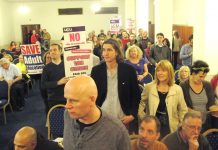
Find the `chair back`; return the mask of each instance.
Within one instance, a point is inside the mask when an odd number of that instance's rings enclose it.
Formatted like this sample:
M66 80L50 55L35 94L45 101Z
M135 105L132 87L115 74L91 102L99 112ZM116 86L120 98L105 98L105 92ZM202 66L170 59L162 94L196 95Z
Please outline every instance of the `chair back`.
M12 112L13 112L12 107L10 103L10 87L6 81L5 80L1 80L3 81L0 81L0 109L3 109L3 113L4 121L5 125L7 123L6 114L6 107L9 105Z
M58 137L63 137L64 123L64 117L65 105L61 104L59 104L54 106L49 110L49 111L47 115L48 131L48 139L54 139Z
M143 78L142 82L145 84L147 84L153 81L153 76L149 73Z
M13 61L13 62L16 66L17 63L19 63L19 58L15 58Z
M202 134L206 137L210 144L213 150L218 150L218 129L209 129Z
M0 90L1 88L0 93L0 99L7 99L9 95L9 88L8 84L5 80L1 80L3 81L0 81Z
M179 70L177 70L174 72L175 80L176 82L179 78Z

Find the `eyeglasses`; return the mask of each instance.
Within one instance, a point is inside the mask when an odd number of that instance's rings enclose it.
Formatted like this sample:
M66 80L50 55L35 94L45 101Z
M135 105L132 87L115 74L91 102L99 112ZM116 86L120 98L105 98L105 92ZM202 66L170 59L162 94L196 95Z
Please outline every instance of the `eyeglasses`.
M201 132L199 131L201 131L201 127L196 126L192 125L188 125L186 124L187 127L192 130L196 130L197 128L197 131Z
M191 69L194 69L192 70L199 71L203 71L204 73L208 73L209 72L209 68L207 67L198 67L200 68L195 67Z

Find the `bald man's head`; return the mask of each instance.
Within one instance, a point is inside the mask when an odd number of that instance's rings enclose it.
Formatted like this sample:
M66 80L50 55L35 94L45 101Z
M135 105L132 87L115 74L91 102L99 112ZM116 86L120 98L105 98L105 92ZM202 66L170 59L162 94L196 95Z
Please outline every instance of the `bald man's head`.
M96 108L97 108L95 103L97 98L97 89L96 85L94 81L91 77L84 75L80 75L82 76L77 76L69 80L65 86L64 91L64 95L67 100L66 107L71 118L84 120L90 118L91 114L95 112Z
M37 134L35 129L31 127L27 126L26 126L22 128L16 133L14 140L14 146L15 150L34 150L36 146L37 142Z
M93 97L97 98L97 94L98 94L96 85L94 81L91 77L84 75L79 75L81 76L77 76L69 80L65 86L64 93L65 97L67 97L67 95L71 95L75 93L77 93L78 96L85 96L83 95L90 96L95 96Z

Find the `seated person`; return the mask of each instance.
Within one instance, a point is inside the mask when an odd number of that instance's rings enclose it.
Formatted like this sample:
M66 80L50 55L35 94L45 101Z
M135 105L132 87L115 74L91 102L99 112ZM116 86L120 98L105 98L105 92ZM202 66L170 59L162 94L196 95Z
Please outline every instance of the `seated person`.
M8 150L63 150L63 148L58 145L58 143L51 141L48 140L38 133L37 132L34 128L28 126L24 126L26 127L23 127L19 130L17 132L14 139L13 144L11 142L8 147Z
M146 115L142 120L139 127L139 138L137 139L131 140L131 150L167 150L167 149L166 145L158 141L157 141L160 136L160 123L158 119L154 116Z
M173 133L169 134L168 136L163 139L163 141L167 146L169 150L211 150L211 147L209 143L206 138L207 137L202 136L200 133L202 125L202 121L200 112L193 111L189 111L191 112L186 113L183 119L182 125L178 128L178 130Z
M19 61L16 65L20 70L23 76L24 77L26 78L24 79L28 78L29 80L30 77L27 73L26 65L24 63L24 58L22 54L21 55L20 54L18 58L19 60Z
M17 66L9 62L11 61L7 60L9 59L4 58L0 59L0 66L1 64L0 71L0 80L6 80L11 88L10 89L11 99L11 103L14 109L17 110L22 110L24 106L25 101L24 100L24 83L22 79L22 74L18 67Z
M206 120L202 127L202 133L207 130L213 128L218 128L218 105L214 105L210 107L209 108L209 113L207 115Z

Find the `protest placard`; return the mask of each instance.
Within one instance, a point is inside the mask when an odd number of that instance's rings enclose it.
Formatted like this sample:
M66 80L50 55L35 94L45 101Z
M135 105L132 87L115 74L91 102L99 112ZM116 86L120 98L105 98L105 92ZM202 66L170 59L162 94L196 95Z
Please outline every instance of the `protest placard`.
M119 32L120 28L120 18L114 18L110 20L110 29L111 33L115 34Z
M71 77L79 75L84 75L82 74L90 75L92 67L93 67L92 46L92 45L88 43L89 44L84 44L73 46L64 47L64 57L65 75L67 77Z
M44 66L42 59L41 53L41 49L40 45L36 44L30 44L26 45L21 45L21 53L23 54L24 58L24 62L26 66L27 72L27 73L31 75L32 74L41 74Z
M64 36L65 46L77 45L81 44L85 44L86 42L85 26L79 26L75 27L64 27L63 30Z

